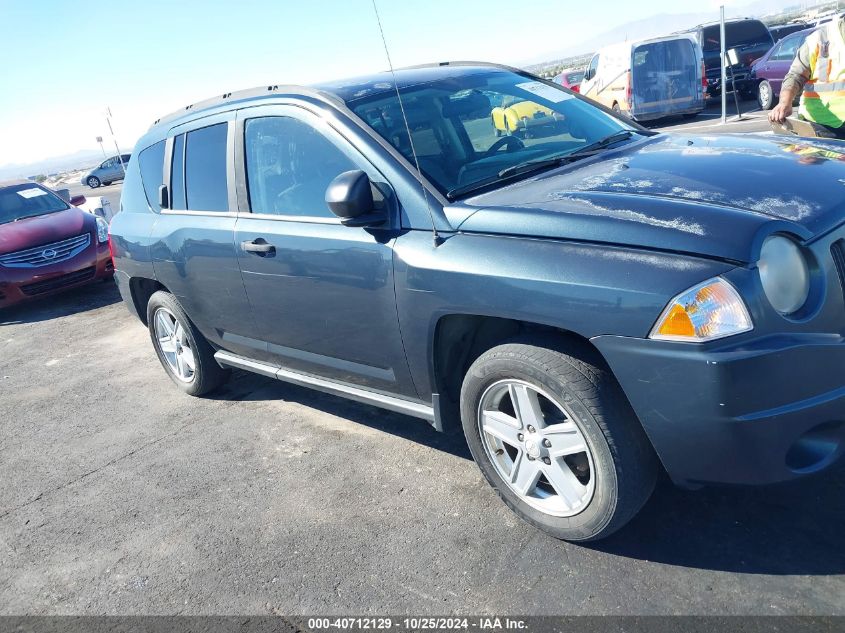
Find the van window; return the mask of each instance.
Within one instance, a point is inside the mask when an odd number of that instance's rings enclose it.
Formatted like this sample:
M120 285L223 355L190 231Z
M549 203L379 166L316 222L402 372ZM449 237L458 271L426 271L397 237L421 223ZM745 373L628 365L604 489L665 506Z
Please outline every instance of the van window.
M595 76L597 71L599 60L599 55L595 55L591 60L588 67L587 72L587 76L592 80Z
M343 172L358 168L349 157L320 132L306 123L290 117L276 116L248 119L245 124L245 156L249 198L251 211L255 213L311 217L334 217L325 201L325 192L332 180Z
M227 123L221 123L188 132L186 136L185 153L185 184L188 209L194 211L218 211L225 212L229 210L228 197L226 160L227 134Z
M163 167L165 148L165 141L163 140L139 152L139 165L143 187L148 203L153 210L160 211L158 192L159 188L163 183Z
M171 168L171 184L170 189L171 205L171 209L178 210L186 210L185 198L184 143L184 134L180 134L174 138L172 163Z

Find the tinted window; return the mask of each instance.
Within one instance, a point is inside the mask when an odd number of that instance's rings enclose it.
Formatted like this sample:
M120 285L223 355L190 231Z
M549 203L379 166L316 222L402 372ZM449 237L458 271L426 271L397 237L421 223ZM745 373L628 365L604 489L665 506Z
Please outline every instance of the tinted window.
M68 205L60 198L46 189L33 184L26 183L7 187L0 189L0 224L29 217L37 216L68 209Z
M578 71L580 72L571 73L567 75L568 84L573 85L579 84L583 81L584 75L584 71Z
M325 192L331 181L341 173L358 168L351 159L321 133L304 122L288 117L266 117L247 120L245 126L245 148L247 177L251 212L258 213L299 216L315 216L334 217L325 203Z
M221 123L189 132L187 134L185 153L185 176L187 203L188 209L198 211L229 211L226 162L227 124Z
M143 150L139 155L139 165L143 187L148 203L154 210L159 211L160 207L158 204L158 192L159 188L163 183L163 167L165 147L165 141L163 140Z
M170 193L171 201L171 208L175 210L182 210L186 209L185 199L184 142L184 133L174 138L172 163L171 168L171 189Z

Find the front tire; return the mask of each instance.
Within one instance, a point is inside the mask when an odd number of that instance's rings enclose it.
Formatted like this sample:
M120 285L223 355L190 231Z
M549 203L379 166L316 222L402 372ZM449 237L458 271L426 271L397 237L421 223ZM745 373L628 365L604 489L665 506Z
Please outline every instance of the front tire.
M100 180L96 177L95 176L91 176L87 179L87 183L90 188L94 189L98 188L101 184Z
M770 110L774 104L774 97L773 90L770 83L766 80L762 80L757 87L757 100L759 105L762 110Z
M152 342L161 363L171 380L188 395L199 396L209 392L221 385L228 379L229 371L220 367L214 358L214 351L200 332L195 327L173 295L164 291L157 291L150 298L147 309L147 323Z
M613 376L601 364L594 352L580 345L559 346L553 339L521 339L495 347L481 355L467 370L461 394L461 418L470 449L484 476L503 500L522 519L557 538L574 542L603 539L627 523L641 508L653 491L658 469L656 456L638 420Z

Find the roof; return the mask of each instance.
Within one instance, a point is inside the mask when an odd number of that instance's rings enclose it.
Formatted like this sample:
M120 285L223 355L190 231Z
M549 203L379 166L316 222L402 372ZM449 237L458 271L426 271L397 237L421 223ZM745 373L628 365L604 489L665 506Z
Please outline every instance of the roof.
M166 123L172 126L180 119L189 117L199 112L229 103L285 95L303 96L337 104L348 104L359 99L389 92L395 90L394 81L400 90L413 86L450 78L490 72L496 70L522 72L509 67L480 62L442 62L442 63L396 69L345 79L320 83L309 86L287 85L271 85L233 92L225 93L185 107L156 120L150 130Z

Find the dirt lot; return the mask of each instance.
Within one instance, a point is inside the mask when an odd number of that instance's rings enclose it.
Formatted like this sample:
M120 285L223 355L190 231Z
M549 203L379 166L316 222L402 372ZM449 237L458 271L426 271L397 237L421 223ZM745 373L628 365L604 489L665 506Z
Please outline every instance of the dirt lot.
M840 540L845 518L845 470L808 481L766 489L714 489L683 493L663 482L642 514L623 532L598 545L580 546L556 542L519 521L502 505L480 476L461 439L442 436L415 420L251 375L239 374L211 399L192 399L175 389L158 364L143 327L127 313L110 282L0 313L0 614L348 613L379 614L470 612L537 614L635 614L674 613L845 614L845 551Z

